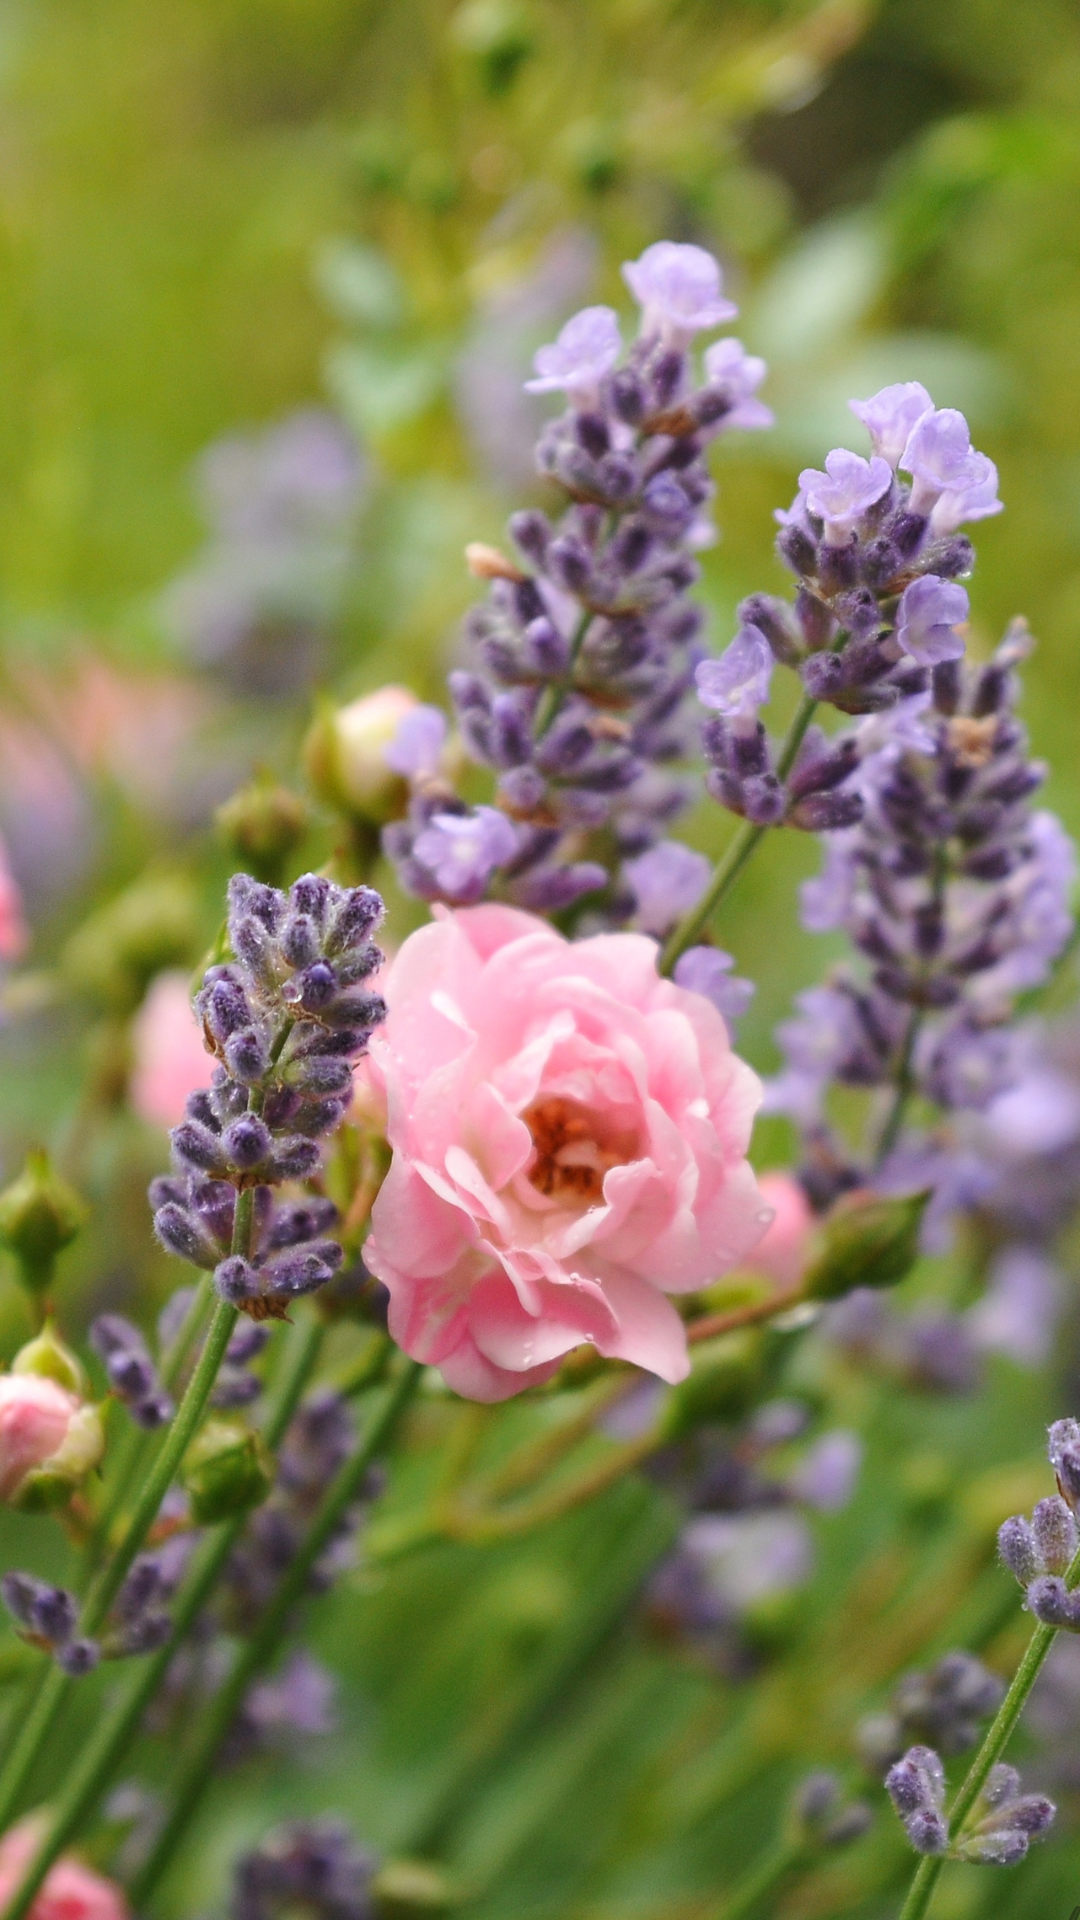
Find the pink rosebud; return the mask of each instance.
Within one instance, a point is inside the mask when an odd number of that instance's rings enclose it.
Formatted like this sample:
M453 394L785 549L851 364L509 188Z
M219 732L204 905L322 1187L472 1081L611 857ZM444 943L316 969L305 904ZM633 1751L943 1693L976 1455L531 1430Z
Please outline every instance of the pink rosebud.
M60 1858L49 1871L29 1910L28 1920L128 1920L129 1909L121 1888L68 1855ZM38 1814L21 1821L0 1840L0 1911L7 1907L33 1858L45 1829L45 1819Z
M192 1007L187 976L180 972L168 971L157 975L148 992L133 1026L134 1065L130 1086L130 1101L136 1113L148 1123L166 1128L176 1126L184 1116L186 1098L192 1091L209 1086L214 1065L213 1057L206 1051L200 1027Z
M754 1269L768 1275L781 1288L795 1286L806 1263L810 1241L817 1224L801 1183L786 1171L776 1170L762 1174L758 1182L761 1195L773 1212L773 1218L753 1251L751 1264Z
M756 1075L732 1052L722 1017L706 998L658 977L656 944L644 935L620 932L571 943L533 916L499 905L452 911L437 908L435 921L408 937L381 984L390 1014L372 1043L366 1079L385 1102L393 1163L375 1205L365 1261L390 1290L390 1332L410 1355L441 1370L449 1385L469 1398L497 1401L550 1377L568 1351L585 1342L675 1382L688 1373L685 1327L666 1295L698 1289L749 1256L770 1216L744 1154L761 1091Z
M53 1379L38 1373L20 1372L0 1376L0 1501L10 1505L46 1506L64 1497L101 1458L104 1440L99 1413Z

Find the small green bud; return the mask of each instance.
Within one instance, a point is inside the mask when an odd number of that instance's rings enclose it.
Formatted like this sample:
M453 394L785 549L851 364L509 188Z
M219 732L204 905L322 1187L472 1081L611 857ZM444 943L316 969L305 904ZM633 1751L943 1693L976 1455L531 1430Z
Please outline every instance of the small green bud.
M56 1257L75 1237L85 1223L89 1213L79 1195L53 1170L48 1155L41 1149L30 1150L23 1171L11 1185L0 1194L0 1243L15 1256L23 1284L33 1291L42 1292L51 1285Z
M417 697L403 687L388 685L343 707L322 703L304 741L302 751L306 771L318 798L335 811L369 826L380 826L404 812L408 796L407 781L390 767L384 757L403 719L418 705Z
M833 1300L859 1287L889 1287L905 1279L918 1258L920 1229L930 1194L925 1192L903 1198L883 1199L868 1194L854 1195L841 1202L822 1226L816 1255L804 1275L803 1293L808 1299Z
M692 1373L671 1392L663 1416L663 1437L666 1442L674 1441L705 1422L736 1417L747 1408L759 1382L762 1344L761 1335L752 1329L718 1336L691 1348Z
M300 846L307 832L310 811L302 797L278 782L267 772L260 772L215 810L215 824L236 864L259 880L269 884L279 885L288 859Z
M445 1912L456 1904L457 1896L443 1869L422 1861L400 1859L386 1862L373 1879L370 1890L381 1920L424 1920L424 1916L431 1916Z
M187 878L176 874L147 874L89 917L69 940L61 959L62 970L74 987L111 1014L129 1016L139 1006L152 979L162 970L189 965L198 951L200 918L194 890Z
M193 1519L199 1524L210 1524L260 1505L273 1487L274 1462L260 1435L237 1420L212 1418L207 1421L187 1451L181 1473L181 1481L190 1498Z
M49 1318L40 1334L20 1349L12 1360L10 1370L12 1374L34 1373L53 1380L80 1399L87 1390L86 1376L77 1356L59 1339L53 1320Z

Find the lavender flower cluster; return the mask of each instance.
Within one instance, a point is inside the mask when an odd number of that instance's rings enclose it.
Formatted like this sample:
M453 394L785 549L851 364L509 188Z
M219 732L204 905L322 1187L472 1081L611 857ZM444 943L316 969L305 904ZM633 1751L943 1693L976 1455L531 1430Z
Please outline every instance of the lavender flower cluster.
M1025 1591L1025 1605L1044 1626L1080 1633L1080 1595L1067 1585L1066 1577L1080 1548L1080 1533L1075 1516L1080 1503L1080 1423L1071 1418L1053 1423L1049 1433L1049 1455L1061 1494L1039 1501L1030 1519L1015 1515L1004 1522L997 1537L1002 1563L1012 1571Z
M1022 1044L1012 1019L1017 995L1044 982L1072 932L1069 898L1075 868L1072 846L1054 815L1029 805L1045 770L1029 758L1025 734L1015 714L1016 666L1028 647L1026 632L1013 632L984 667L949 659L934 667L928 692L857 729L860 823L831 838L822 874L803 888L803 919L814 932L842 928L869 965L866 973L839 967L827 984L800 995L798 1015L778 1030L787 1065L770 1092L771 1105L799 1121L808 1143L803 1178L819 1206L866 1176L828 1131L823 1102L830 1083L891 1091L893 1102L878 1134L875 1184L883 1191L912 1191L924 1184L936 1193L928 1221L931 1235L944 1212L978 1197L983 1169L955 1134L949 1155L928 1135L899 1139L899 1120L912 1097L951 1114L978 1112L1015 1084L1022 1070Z
M344 1824L330 1819L291 1822L269 1834L258 1847L242 1855L235 1865L230 1920L277 1920L301 1911L316 1920L369 1920L375 1909L369 1890L378 1862L369 1850L358 1847Z
M641 333L624 360L617 316L609 307L590 307L569 321L554 344L540 350L530 391L564 391L568 408L540 434L536 464L566 502L556 519L537 508L514 514L509 527L521 564L487 547L469 550L474 571L491 579L490 599L467 622L476 665L450 674L450 686L467 752L497 775L497 806L467 807L435 773L433 745L414 721L393 765L414 781L409 817L386 828L383 841L406 887L423 898L468 904L492 889L533 911L563 911L586 895L601 895L610 920L630 918L639 899L632 859L652 847L689 797L688 783L668 770L694 750L687 701L702 654L700 610L686 597L699 572L693 551L712 536L705 509L714 490L704 459L707 445L724 430L768 426L773 416L754 395L766 368L734 339L720 340L704 353L704 383L696 384L690 351L694 336L731 318L737 310L722 294L720 268L701 248L662 242L623 269L641 311ZM700 857L672 846L659 925L655 883L646 911L650 931L663 931L701 891L707 869Z
M209 1047L219 1060L210 1090L189 1096L186 1119L170 1134L178 1176L156 1180L151 1190L157 1235L169 1252L213 1272L218 1295L257 1319L284 1315L289 1301L326 1283L341 1263L341 1247L324 1236L336 1214L325 1200L275 1203L272 1188L311 1175L319 1161L319 1138L337 1126L351 1099L352 1067L385 1012L383 1002L365 986L383 958L369 937L382 915L382 901L371 888L342 888L313 873L295 881L287 894L239 875L230 883L228 936L234 959L209 969L195 1002ZM251 1189L254 1195L251 1244L236 1247L237 1194Z
M1056 1816L1054 1804L1042 1794L1022 1795L1019 1775L1013 1767L1000 1763L993 1767L976 1805L974 1824L967 1825L953 1840L944 1810L945 1774L939 1755L931 1748L916 1744L896 1763L885 1778L887 1789L915 1852L925 1855L945 1855L974 1864L1012 1866L1024 1858L1032 1841L1044 1837Z

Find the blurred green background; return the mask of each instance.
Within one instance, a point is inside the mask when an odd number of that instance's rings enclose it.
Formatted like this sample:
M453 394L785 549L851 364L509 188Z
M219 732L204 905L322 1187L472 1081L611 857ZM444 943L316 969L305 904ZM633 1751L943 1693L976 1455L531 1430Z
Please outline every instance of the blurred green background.
M624 305L617 266L659 236L701 242L722 257L746 346L768 358L776 430L726 445L716 461L722 541L705 559L713 645L726 641L742 594L783 587L770 516L833 443L863 444L844 403L892 379L922 379L1000 465L1005 514L978 527L972 645L987 648L1017 612L1038 634L1025 711L1065 823L1080 829L1080 16L1070 0L465 0L3 0L0 34L0 820L31 914L39 991L0 1037L0 1151L6 1173L31 1137L50 1138L94 1198L108 1203L76 1276L87 1302L131 1302L146 1273L144 1179L163 1158L163 1139L99 1112L117 1011L72 933L146 870L189 892L169 960L191 961L214 928L227 861L209 826L214 806L259 763L290 779L317 687L344 697L399 678L436 699L472 589L460 555L466 539L498 539L507 512L530 495L529 438L542 414L519 394L533 349L588 300ZM344 1727L302 1764L249 1770L217 1798L169 1892L176 1913L219 1909L223 1864L237 1843L296 1806L345 1810L376 1844L437 1854L469 1880L477 1914L707 1920L711 1899L769 1834L782 1782L849 1751L852 1718L915 1655L993 1626L1004 1589L989 1565L988 1529L1010 1506L994 1474L1036 1462L1040 1421L1063 1406L1058 1381L1023 1377L1003 1363L982 1396L944 1405L833 1383L870 1445L869 1494L822 1529L821 1569L756 1705L641 1634L630 1601L675 1524L661 1496L636 1481L521 1547L431 1550L322 1609L316 1639L350 1684ZM360 463L338 517L286 580L240 582L260 611L247 655L207 640L206 596L238 562L193 475L207 445L316 407L338 416ZM772 1065L772 1024L823 965L824 946L796 932L792 890L816 850L776 837L726 912L722 938L760 987L741 1040L756 1065ZM1080 1845L1065 1835L1016 1877L969 1869L944 1882L939 1917L1067 1915L1080 1895ZM891 1914L902 1850L885 1829L871 1848L786 1896L784 1920ZM944 1462L947 1498L921 1505L903 1476L913 1461ZM703 807L689 832L711 851L726 827ZM0 1295L6 1348L20 1336L14 1289ZM433 1471L419 1422L411 1472Z

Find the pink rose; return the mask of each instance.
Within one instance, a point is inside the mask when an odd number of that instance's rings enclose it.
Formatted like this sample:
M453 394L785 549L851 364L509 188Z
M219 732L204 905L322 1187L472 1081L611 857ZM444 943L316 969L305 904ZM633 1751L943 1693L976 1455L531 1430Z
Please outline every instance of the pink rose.
M192 1007L187 975L167 970L154 980L133 1024L134 1064L130 1087L131 1104L138 1115L151 1124L167 1128L177 1125L184 1116L186 1098L190 1092L209 1086L215 1061L205 1048L201 1029Z
M760 1191L774 1212L774 1217L754 1250L750 1264L757 1271L763 1272L785 1289L796 1284L806 1262L809 1242L818 1225L801 1183L787 1172L777 1170L763 1173L759 1179Z
M62 1856L49 1871L29 1910L28 1920L128 1920L129 1910L121 1888L69 1856ZM0 1840L0 1912L7 1907L35 1853L44 1831L44 1819L36 1815L21 1821Z
M24 918L21 892L11 870L7 850L0 840L0 960L13 961L22 957L29 943L29 932Z
M732 1053L724 1021L708 1000L657 976L655 943L644 935L618 932L570 944L546 924L523 912L492 904L438 915L406 941L382 983L389 1019L373 1040L366 1075L385 1101L393 1164L375 1205L364 1258L390 1291L390 1332L410 1356L439 1367L449 1385L469 1398L497 1401L549 1378L567 1352L585 1341L675 1382L689 1371L683 1322L664 1294L694 1291L747 1257L770 1218L744 1155L761 1090L756 1075Z
M0 1503L24 1504L34 1485L34 1476L49 1475L56 1481L58 1491L75 1484L100 1460L104 1437L98 1413L53 1379L30 1371L0 1375Z

